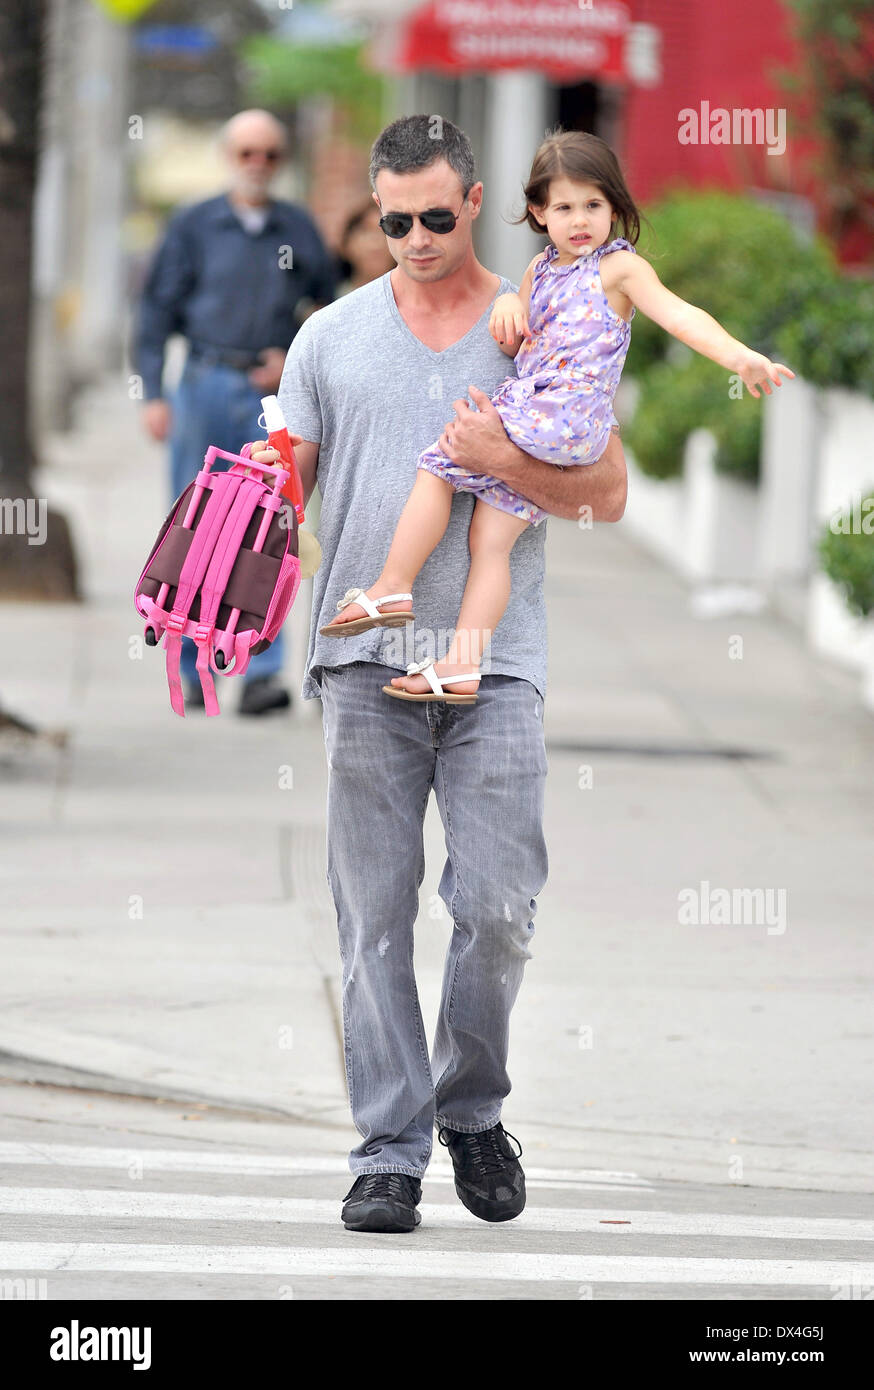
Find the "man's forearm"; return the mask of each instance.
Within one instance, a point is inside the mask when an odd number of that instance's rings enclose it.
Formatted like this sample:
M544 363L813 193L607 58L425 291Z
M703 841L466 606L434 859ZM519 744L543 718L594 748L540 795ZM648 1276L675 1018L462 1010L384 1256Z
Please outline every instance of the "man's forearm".
M172 325L160 311L143 300L135 333L133 355L136 370L142 379L144 396L147 400L161 397L164 359L167 339L172 331Z
M140 340L135 348L135 360L136 368L142 380L144 398L148 400L162 397L162 391L164 344L157 345L152 339L147 342Z
M550 513L564 518L576 520L583 514L583 508L589 508L592 521L618 521L624 513L627 483L624 455L618 440L614 434L603 456L594 464L559 467L533 457L519 448L508 438L495 473L510 487Z

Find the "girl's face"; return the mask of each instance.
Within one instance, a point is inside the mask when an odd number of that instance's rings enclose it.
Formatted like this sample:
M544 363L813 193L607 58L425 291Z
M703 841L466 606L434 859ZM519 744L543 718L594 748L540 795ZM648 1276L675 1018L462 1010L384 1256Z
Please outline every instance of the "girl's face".
M547 204L542 207L528 205L540 222L545 222L549 236L562 258L566 261L591 252L608 241L611 237L616 214L598 185L578 182L565 177L550 180Z

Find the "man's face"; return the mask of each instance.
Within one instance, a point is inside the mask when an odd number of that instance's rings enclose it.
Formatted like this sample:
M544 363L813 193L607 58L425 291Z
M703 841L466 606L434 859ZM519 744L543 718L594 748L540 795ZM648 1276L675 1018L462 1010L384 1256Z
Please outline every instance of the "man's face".
M280 132L265 122L253 122L249 125L243 125L235 130L226 149L226 155L231 172L232 189L242 195L256 199L266 196L270 184L281 166L285 153Z
M390 213L420 213L437 209L448 209L458 217L454 229L446 234L430 232L415 216L409 233L399 238L385 237L388 250L402 272L417 282L429 283L445 279L462 265L470 251L473 222L479 214L482 196L482 183L474 183L465 200L464 190L458 175L445 160L441 159L423 169L401 174L382 169L375 178L375 197L382 215Z

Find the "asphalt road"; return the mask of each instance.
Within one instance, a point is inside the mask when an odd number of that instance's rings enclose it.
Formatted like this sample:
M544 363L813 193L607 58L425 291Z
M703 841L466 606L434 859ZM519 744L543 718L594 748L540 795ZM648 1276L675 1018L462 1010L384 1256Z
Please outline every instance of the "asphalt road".
M30 1296L54 1300L680 1300L866 1300L874 1294L874 1200L872 1196L650 1180L638 1173L549 1167L526 1155L529 1203L519 1219L496 1226L478 1221L457 1200L445 1157L436 1158L423 1185L422 1225L407 1236L348 1233L339 1221L341 1200L350 1183L334 1129L239 1116L233 1112L9 1082L0 1089L4 1137L0 1143L0 1280L28 1281Z

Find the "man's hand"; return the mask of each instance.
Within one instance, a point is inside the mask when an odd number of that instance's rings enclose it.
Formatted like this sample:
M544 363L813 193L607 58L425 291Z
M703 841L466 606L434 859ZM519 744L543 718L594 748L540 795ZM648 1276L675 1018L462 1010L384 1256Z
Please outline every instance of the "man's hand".
M611 433L605 450L596 463L577 471L590 474L586 481L594 480L596 484L595 492L584 505L592 507L592 518L597 521L616 522L622 519L626 508L628 484L627 466L619 433L615 429ZM581 517L582 512L578 503L578 512Z
M446 425L438 445L452 461L469 472L486 474L499 479L512 489L554 515L578 521L585 511L595 521L617 522L624 514L627 492L627 474L623 449L617 434L611 433L607 446L597 462L583 466L557 466L535 458L521 450L507 435L500 416L487 395L472 385L468 390L478 409L472 410L465 400L454 401L456 420Z
M154 398L145 402L143 406L143 421L145 430L152 439L158 442L163 442L168 436L171 428L172 420L171 409L168 401L162 398Z
M251 369L248 373L248 379L263 395L275 394L280 384L287 353L284 349L271 347L263 350L259 355L264 365Z
M252 441L250 447L250 456L253 461L260 463L276 463L281 467L285 467L278 451L270 446L269 441ZM292 449L304 443L303 438L288 431ZM258 469L253 476L263 476Z
M457 418L446 425L439 441L439 446L446 456L468 471L501 477L502 458L506 466L508 445L515 463L516 449L505 430L500 416L486 393L471 385L469 392L477 407L474 411L465 399L459 399L453 402Z

